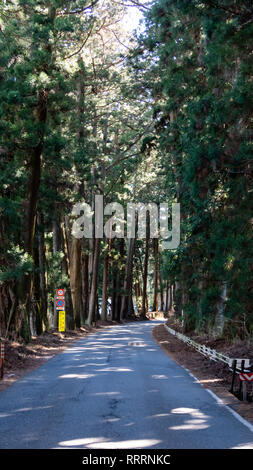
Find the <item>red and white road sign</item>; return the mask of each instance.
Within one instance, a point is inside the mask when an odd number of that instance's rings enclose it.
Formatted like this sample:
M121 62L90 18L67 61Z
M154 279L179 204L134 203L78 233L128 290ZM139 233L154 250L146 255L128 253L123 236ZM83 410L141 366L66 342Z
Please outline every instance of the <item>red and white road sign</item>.
M60 310L64 310L65 305L65 301L63 299L60 299L56 300L56 307L57 311L58 309Z
M58 289L57 292L57 296L63 297L64 295L64 289Z
M239 374L239 379L242 381L253 381L253 373L243 373Z

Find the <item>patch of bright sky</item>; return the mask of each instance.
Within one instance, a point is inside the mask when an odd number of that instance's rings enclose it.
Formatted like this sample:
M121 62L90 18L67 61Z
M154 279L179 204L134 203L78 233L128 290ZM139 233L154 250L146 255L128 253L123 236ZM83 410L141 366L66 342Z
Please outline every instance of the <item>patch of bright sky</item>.
M143 21L143 16L142 12L137 8L139 7L130 6L132 7L127 7L127 11L125 17L122 21L124 25L126 30L130 33L137 29L138 29L139 32L143 30L144 29L144 25L139 23L142 19Z

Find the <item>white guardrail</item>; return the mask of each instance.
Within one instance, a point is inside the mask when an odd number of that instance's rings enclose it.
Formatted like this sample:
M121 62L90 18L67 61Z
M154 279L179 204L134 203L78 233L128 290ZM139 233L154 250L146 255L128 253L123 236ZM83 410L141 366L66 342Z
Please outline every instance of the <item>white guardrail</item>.
M216 361L220 361L224 363L228 364L229 367L233 367L235 360L236 362L236 368L241 370L242 365L242 361L244 361L244 372L248 371L250 367L250 359L245 359L231 358L208 347L197 343L188 337L172 329L165 324L163 325L170 333L191 346L204 355L210 359Z

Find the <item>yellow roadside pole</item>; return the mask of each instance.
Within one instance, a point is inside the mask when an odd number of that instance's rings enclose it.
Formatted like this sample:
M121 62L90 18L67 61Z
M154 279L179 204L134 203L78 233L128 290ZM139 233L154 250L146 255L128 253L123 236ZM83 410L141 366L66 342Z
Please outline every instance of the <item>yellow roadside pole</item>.
M65 332L66 326L65 315L65 311L59 311L59 315L58 328L59 332Z

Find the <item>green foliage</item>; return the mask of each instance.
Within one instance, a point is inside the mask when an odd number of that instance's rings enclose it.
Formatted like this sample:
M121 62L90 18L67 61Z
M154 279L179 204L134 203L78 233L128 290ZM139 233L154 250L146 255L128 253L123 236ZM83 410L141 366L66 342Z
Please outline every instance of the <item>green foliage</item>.
M8 266L6 269L2 268L0 271L0 284L8 281L12 280L16 281L22 279L23 276L27 275L32 272L33 266L33 259L18 246L12 246L6 252L6 259Z
M145 27L126 62L125 38L119 24L125 6L120 3L59 0L45 1L19 0L1 3L0 82L0 284L4 296L11 284L15 296L19 295L22 278L32 277L36 280L32 295L41 296L40 276L45 272L46 298L51 303L58 285L69 289L69 258L71 254L71 235L68 225L73 204L80 201L92 202L96 193L104 194L105 202L118 201L125 206L127 202L181 202L181 244L177 250L161 253L159 258L162 288L165 280L177 285L175 304L179 316L184 311L186 328L206 329L215 328L218 306L232 326L228 330L235 336L237 322L244 321L245 332L253 330L252 239L252 121L253 97L252 66L252 9L250 1L229 2L225 0L218 2L195 0L156 0L146 14ZM28 255L26 250L28 205L43 216L42 230L29 219L33 253ZM111 249L112 272L118 269L124 278L125 257L117 251L117 244ZM139 239L135 245L140 257L135 257L134 281L138 280L145 253L145 244ZM61 234L56 249L50 237L55 219ZM31 189L31 176L36 154L39 160L36 187ZM25 304L24 298L5 302L6 307ZM29 330L29 313L22 323ZM101 281L97 291L101 295ZM88 248L81 246L82 254ZM226 298L222 298L225 285ZM102 250L102 260L107 252ZM102 279L102 263L99 274Z
M146 16L146 30L139 38L139 47L133 55L131 61L135 75L153 98L153 117L158 135L160 150L163 154L163 167L167 172L167 197L176 196L181 205L182 220L181 225L182 237L181 248L174 253L164 254L163 275L179 285L178 296L184 295L183 307L186 315L186 327L208 329L210 325L214 326L218 303L221 303L222 286L225 281L227 288L227 298L223 303L224 315L235 321L239 312L244 312L248 330L252 329L252 306L253 296L252 273L253 248L252 243L252 155L252 131L252 62L250 52L252 45L252 22L249 17L249 2L240 0L233 14L226 1L216 2L157 0Z

